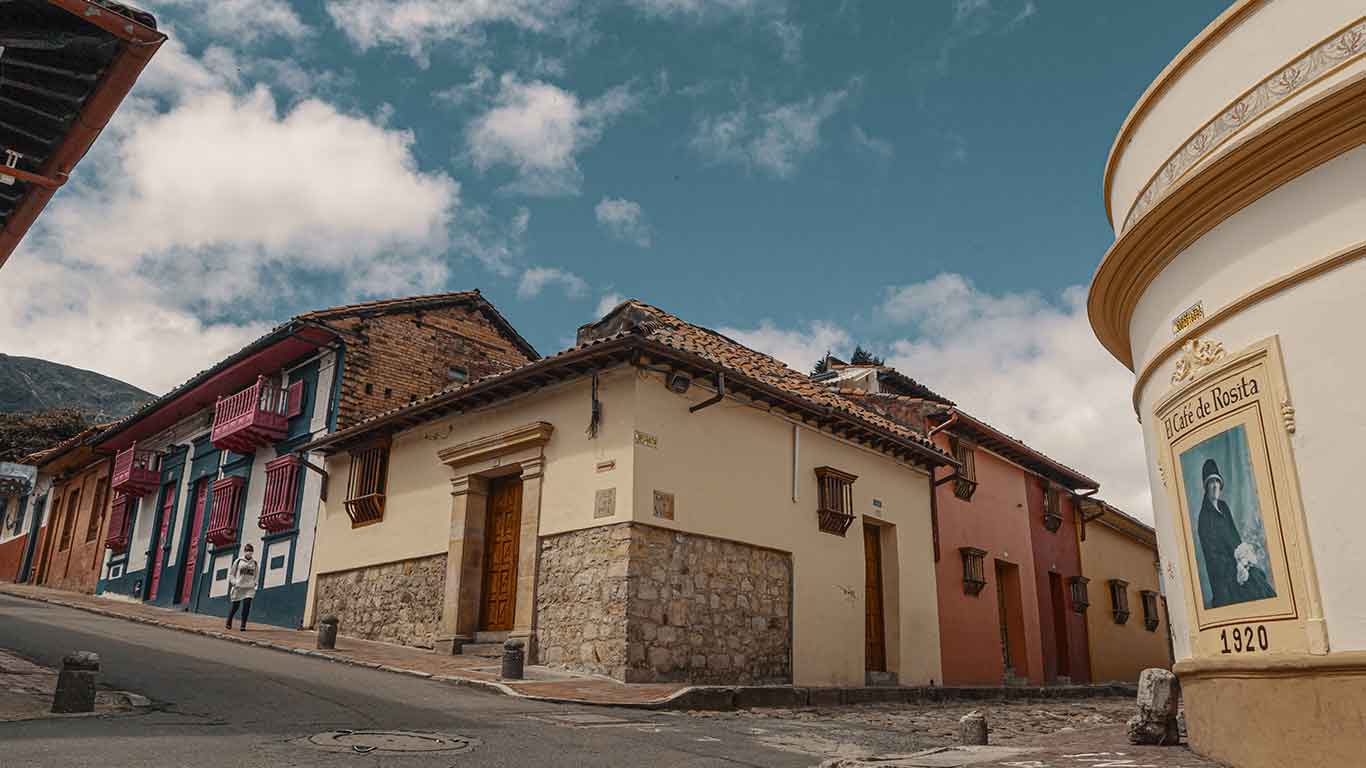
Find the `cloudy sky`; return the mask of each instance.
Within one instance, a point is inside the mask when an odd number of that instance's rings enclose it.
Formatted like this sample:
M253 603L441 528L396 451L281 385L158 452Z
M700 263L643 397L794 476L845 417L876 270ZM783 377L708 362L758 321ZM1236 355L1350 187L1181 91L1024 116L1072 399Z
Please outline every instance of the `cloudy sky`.
M142 0L171 36L93 151L0 275L0 351L83 366L161 393L293 313L358 299L479 287L543 353L563 348L580 325L624 297L639 298L728 333L803 370L828 349L840 355L859 342L978 415L1102 481L1104 497L1150 520L1139 432L1127 400L1132 376L1101 351L1084 320L1084 286L1111 240L1099 193L1104 159L1123 117L1149 81L1228 2L1184 0L1127 3L1072 0L594 0Z

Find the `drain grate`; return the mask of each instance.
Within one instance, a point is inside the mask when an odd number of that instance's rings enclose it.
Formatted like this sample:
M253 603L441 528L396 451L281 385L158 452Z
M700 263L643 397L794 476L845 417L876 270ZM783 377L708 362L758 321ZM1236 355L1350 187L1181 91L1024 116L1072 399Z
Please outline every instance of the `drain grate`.
M452 753L465 752L474 748L478 742L472 738L448 734L386 730L339 730L320 733L307 739L308 745L329 751L358 754L421 753Z

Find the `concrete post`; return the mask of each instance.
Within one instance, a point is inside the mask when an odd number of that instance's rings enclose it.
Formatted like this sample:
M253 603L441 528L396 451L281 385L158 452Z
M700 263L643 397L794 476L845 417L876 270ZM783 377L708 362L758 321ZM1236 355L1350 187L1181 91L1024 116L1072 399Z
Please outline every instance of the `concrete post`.
M965 746L984 745L988 744L988 724L984 715L974 711L960 718L959 729L960 743Z
M335 649L338 631L339 619L335 616L330 615L321 619L318 626L317 648L325 650Z
M76 651L64 657L51 709L52 713L86 713L95 711L96 678L100 669L100 659L96 653L85 651Z

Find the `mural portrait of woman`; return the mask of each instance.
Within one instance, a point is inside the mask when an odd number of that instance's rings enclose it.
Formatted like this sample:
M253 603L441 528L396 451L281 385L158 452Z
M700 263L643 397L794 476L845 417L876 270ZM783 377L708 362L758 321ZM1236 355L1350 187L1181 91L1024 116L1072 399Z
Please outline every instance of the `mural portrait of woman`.
M1194 541L1205 608L1214 608L1276 597L1275 584L1268 563L1265 528L1249 451L1246 426L1238 424L1195 445L1181 454L1180 461Z

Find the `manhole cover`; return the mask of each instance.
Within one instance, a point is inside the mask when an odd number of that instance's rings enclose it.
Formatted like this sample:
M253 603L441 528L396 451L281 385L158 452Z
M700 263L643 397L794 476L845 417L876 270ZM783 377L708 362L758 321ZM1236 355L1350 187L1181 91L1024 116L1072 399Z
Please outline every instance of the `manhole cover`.
M390 730L341 730L321 733L307 739L309 745L330 751L360 754L462 752L470 750L477 744L477 740L457 735L423 732L414 732Z

